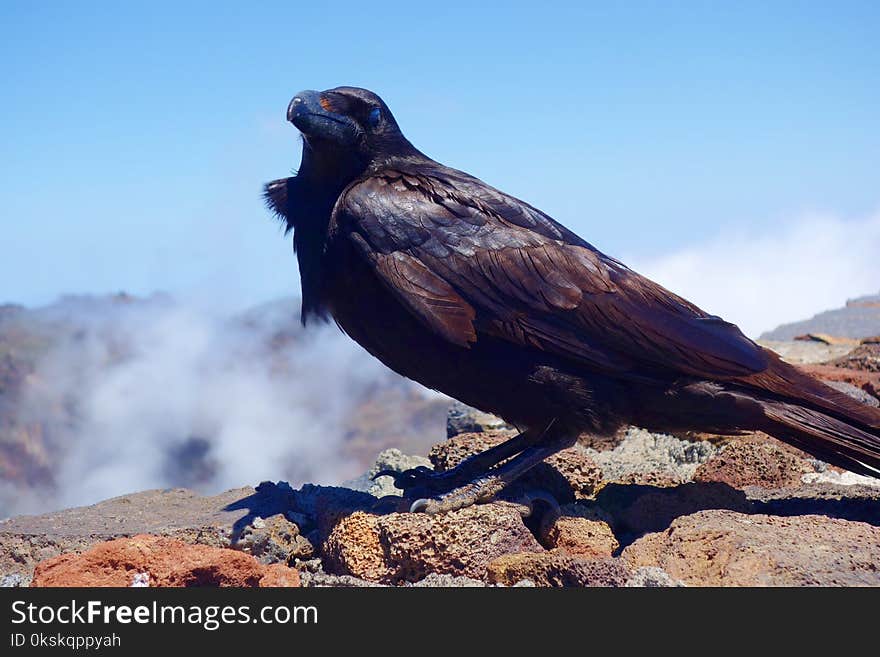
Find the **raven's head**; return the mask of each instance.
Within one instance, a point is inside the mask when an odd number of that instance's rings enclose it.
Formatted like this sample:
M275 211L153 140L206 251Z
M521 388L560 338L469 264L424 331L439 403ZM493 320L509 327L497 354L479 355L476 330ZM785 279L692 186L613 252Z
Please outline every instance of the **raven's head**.
M302 134L307 148L323 160L331 160L347 169L351 166L367 166L371 163L396 155L404 155L416 151L402 134L395 119L387 106L379 96L369 90L353 87L339 87L324 91L302 91L295 95L288 105L287 118Z
M286 223L286 231L294 230L294 246L298 257L303 294L302 317L325 314L320 297L321 256L331 212L339 194L353 180L372 167L379 167L399 159L424 158L403 136L392 114L382 99L368 90L352 87L339 87L324 91L304 91L295 95L288 105L287 118L303 135L302 161L296 175L269 182L264 189L264 197L271 210Z

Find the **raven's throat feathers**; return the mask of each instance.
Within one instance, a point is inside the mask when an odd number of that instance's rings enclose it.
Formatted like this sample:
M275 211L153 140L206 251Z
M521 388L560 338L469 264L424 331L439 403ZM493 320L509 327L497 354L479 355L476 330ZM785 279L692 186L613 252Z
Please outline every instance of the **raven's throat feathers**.
M322 201L309 194L307 186L296 176L272 181L264 186L264 198L270 210L284 224L285 234L294 231L293 245L297 258L300 275L302 300L301 320L304 325L312 317L322 320L327 319L327 312L321 300L321 287L323 276L321 260L327 235L327 228L332 202Z

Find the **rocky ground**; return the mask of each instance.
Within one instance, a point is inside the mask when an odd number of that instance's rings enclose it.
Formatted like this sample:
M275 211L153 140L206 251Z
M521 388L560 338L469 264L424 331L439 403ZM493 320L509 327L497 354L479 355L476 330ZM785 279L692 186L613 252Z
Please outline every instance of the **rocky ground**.
M504 500L437 516L409 513L390 477L369 478L383 468L402 470L419 464L445 471L467 456L506 439L513 431L497 419L456 404L449 412L447 439L434 445L426 457L404 455L397 449L384 450L368 473L344 487L303 486L295 490L282 481L205 497L184 489L146 491L112 499L96 505L37 516L22 516L0 523L0 574L5 585L222 586L623 586L880 585L880 482L834 469L760 433L737 437L657 435L633 427L610 443L576 446L549 460L507 492ZM848 393L876 403L880 344L869 342L840 351L814 340L779 349L825 378L840 370L837 380Z

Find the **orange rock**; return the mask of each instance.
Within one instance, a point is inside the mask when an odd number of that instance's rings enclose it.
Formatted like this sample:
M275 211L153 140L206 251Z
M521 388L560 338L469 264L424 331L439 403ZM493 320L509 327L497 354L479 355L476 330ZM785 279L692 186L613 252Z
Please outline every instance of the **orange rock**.
M695 472L693 481L704 482L721 482L737 488L753 485L769 488L797 487L801 485L803 474L815 471L810 463L791 450L783 448L775 441L743 440L733 439L722 450L706 462L700 465Z
M324 543L323 552L326 568L337 574L352 575L365 580L394 584L419 581L431 573L459 575L480 579L485 576L487 563L500 555L526 551L545 551L524 524L516 506L502 503L476 505L455 511L434 516L416 513L392 513L380 516L359 511L339 520Z
M505 441L516 435L516 431L506 430L492 430L483 432L467 433L461 433L433 446L427 455L437 471L446 471L451 469L467 458Z
M786 517L760 514L744 514L723 510L708 510L675 519L667 530L645 535L623 550L622 559L631 567L659 566L673 578L693 586L880 586L880 571L876 568L880 557L880 528L865 523L812 515Z
M379 516L361 511L357 511L340 519L333 528L324 544L325 566L332 572L351 575L370 581L377 582L385 580L391 575L391 569L386 563L384 550L380 542L378 526Z
M570 555L564 552L555 550L547 553L521 553L504 555L493 560L487 567L487 579L489 583L511 586L523 580L530 580L536 585L542 587L615 586L622 586L630 576L629 568L618 559L587 559Z
M542 528L541 533L542 540L548 548L561 550L569 554L589 558L611 557L618 548L619 544L609 524L602 519L585 517L574 515L560 515L547 522Z
M288 588L299 587L301 584L299 571L279 563L274 563L267 566L264 574L259 583L260 588Z
M117 539L101 543L80 554L64 554L38 563L31 586L41 587L102 586L127 587L138 581L149 586L170 587L201 586L255 587L260 586L299 586L299 576L297 571L279 564L268 566L261 564L252 556L230 549L188 544L172 538L142 534L129 538Z
M880 372L874 371L867 371L850 367L837 366L829 364L812 364L808 365L800 365L799 369L821 380L847 383L863 390L876 398L880 399Z

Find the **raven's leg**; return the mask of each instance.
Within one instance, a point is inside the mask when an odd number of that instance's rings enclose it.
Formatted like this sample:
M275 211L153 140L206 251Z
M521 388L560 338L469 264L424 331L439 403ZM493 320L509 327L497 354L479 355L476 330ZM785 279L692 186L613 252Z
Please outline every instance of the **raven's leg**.
M528 429L506 441L467 458L450 470L437 472L422 466L402 472L386 470L381 471L372 477L374 479L380 476L392 476L395 487L403 489L405 496L428 495L448 491L465 484L484 474L500 462L515 455L532 446L544 436L544 432Z
M573 445L577 439L577 433L566 433L557 435L550 439L529 447L509 461L474 479L468 483L438 497L430 499L417 499L411 506L410 511L434 514L463 508L478 502L490 502L506 486L514 481L530 469L554 454Z

